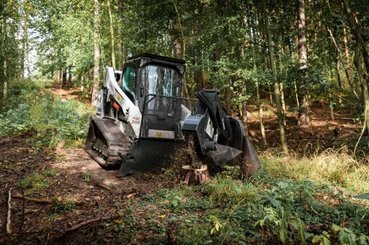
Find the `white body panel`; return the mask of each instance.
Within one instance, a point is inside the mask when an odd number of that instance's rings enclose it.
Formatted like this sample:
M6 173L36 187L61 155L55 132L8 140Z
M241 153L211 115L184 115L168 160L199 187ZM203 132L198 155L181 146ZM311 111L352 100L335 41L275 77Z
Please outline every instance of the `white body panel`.
M107 98L114 97L117 102L122 109L127 121L132 127L136 138L138 138L140 132L142 115L139 109L128 97L122 90L116 80L115 75L114 69L111 67L106 67L105 72L104 87L106 87L108 91Z

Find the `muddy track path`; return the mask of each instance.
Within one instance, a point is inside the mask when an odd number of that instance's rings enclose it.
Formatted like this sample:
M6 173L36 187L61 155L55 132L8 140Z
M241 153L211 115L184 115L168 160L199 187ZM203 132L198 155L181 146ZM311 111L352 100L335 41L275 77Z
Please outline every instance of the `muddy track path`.
M0 138L0 180L1 185L0 222L0 244L36 244L40 242L79 244L78 242L96 239L98 227L108 222L113 222L115 216L131 202L138 202L141 197L162 187L171 185L170 181L159 176L148 175L131 176L121 179L116 178L117 171L105 171L81 148L61 148L52 154L46 151L35 148L32 144L32 132L28 132L22 135ZM11 195L10 222L11 234L5 229L9 222L9 194ZM90 224L83 225L84 222L91 222ZM81 224L79 229L74 228ZM70 229L75 229L71 233Z

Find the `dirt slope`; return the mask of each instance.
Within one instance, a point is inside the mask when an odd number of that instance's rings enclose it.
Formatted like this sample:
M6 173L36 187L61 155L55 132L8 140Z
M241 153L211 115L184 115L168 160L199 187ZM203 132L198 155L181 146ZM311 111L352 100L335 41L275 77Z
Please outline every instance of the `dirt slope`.
M0 225L0 244L35 244L46 241L50 244L63 243L78 244L82 241L92 240L96 239L98 227L108 222L113 222L115 217L126 204L132 200L139 201L142 195L153 191L161 187L171 184L169 180L163 180L160 176L144 175L127 177L123 179L116 178L117 171L105 171L80 148L70 149L59 149L53 157L43 150L38 150L32 146L32 133L30 132L22 135L0 139L0 165L1 169L0 176L1 186ZM10 226L13 234L6 234L6 230L8 207L8 194L12 194ZM69 232L66 231L86 221L91 223ZM107 221L102 223L100 219Z

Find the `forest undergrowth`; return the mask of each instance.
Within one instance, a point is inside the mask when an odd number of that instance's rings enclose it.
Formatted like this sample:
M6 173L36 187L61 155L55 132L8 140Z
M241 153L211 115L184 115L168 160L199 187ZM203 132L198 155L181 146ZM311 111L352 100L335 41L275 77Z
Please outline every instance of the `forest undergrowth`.
M28 83L13 84L9 91L14 95L2 107L0 113L0 158L2 195L1 202L0 243L34 244L40 242L77 244L88 241L92 243L135 244L257 244L369 244L369 201L365 195L357 196L369 192L369 167L365 157L356 158L345 146L323 149L307 156L295 155L285 156L274 148L258 151L262 164L255 176L245 180L240 180L238 166L229 166L205 184L197 186L180 185L176 171L170 168L155 176L148 174L137 175L134 180L142 185L141 190L126 191L130 187L123 181L115 194L106 187L93 191L90 187L82 189L77 182L91 185L92 177L87 173L65 174L62 169L54 169L52 163L65 157L55 153L58 148L73 149L83 147L89 116L93 112L89 106L77 101L55 96L46 82ZM20 207L13 209L13 234L5 232L8 190L18 191L28 198L46 198L52 202L40 205L28 202L32 209L22 213ZM103 212L110 214L108 219L103 218L79 227L71 225L98 217ZM72 201L62 196L72 194L86 198ZM32 228L26 222L35 222L35 215L41 216L39 223ZM97 196L95 202L90 201Z

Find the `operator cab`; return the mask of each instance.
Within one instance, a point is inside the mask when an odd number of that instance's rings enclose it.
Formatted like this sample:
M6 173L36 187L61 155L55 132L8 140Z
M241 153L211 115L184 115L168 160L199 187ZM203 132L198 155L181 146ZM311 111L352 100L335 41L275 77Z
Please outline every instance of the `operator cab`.
M132 102L136 104L142 112L145 101L147 101L154 95L170 97L181 97L181 92L182 80L185 69L184 64L184 60L175 59L151 54L143 54L131 57L130 57L123 69L122 80L121 78L120 86ZM150 102L148 102L148 106L150 106Z
M182 80L185 69L184 60L175 59L151 54L141 54L141 55L130 57L123 69L122 78L120 82L120 86L124 92L129 98L140 110L142 114L142 118L140 134L140 138L156 138L177 139L182 137L179 125L182 118L182 111L181 107L182 103Z

